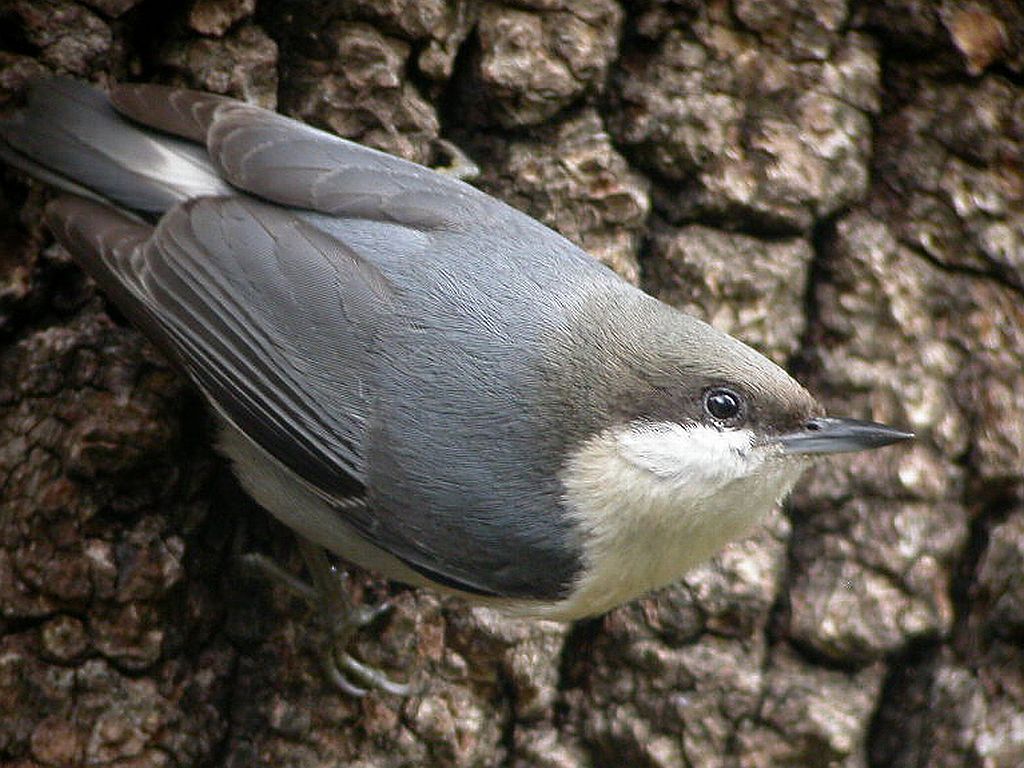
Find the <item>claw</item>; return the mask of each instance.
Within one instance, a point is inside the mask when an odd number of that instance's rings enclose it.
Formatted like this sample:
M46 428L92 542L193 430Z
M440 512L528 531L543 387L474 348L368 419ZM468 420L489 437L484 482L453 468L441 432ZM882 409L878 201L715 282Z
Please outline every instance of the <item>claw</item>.
M339 661L352 676L358 677L370 687L400 696L408 696L412 691L412 686L408 684L397 683L391 680L379 670L364 664L356 659L346 652L342 652Z
M354 605L343 587L344 575L330 562L322 548L298 536L300 549L312 579L312 584L307 583L290 573L266 556L256 553L239 555L242 565L276 581L318 610L330 637L318 655L325 676L331 684L349 696L360 698L373 689L400 696L408 696L413 690L410 685L394 682L381 671L354 658L347 649L358 631L376 621L392 609L387 603L374 606Z
M357 698L362 698L369 692L367 688L360 687L351 682L342 671L341 666L336 658L332 647L325 646L321 650L319 657L324 675L330 683L347 695ZM343 656L349 655L343 652Z
M460 148L452 142L439 137L434 139L434 147L447 156L449 164L442 166L434 166L433 170L463 181L469 182L479 177L480 173L479 166Z

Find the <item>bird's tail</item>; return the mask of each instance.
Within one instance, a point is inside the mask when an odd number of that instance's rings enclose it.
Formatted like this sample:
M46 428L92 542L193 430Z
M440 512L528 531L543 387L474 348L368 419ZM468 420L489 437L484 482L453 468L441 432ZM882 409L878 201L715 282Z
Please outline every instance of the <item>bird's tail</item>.
M233 194L233 190L220 176L203 147L182 139L147 129L119 114L104 94L85 84L66 78L49 78L36 81L30 88L26 107L8 119L0 121L0 158L44 182L76 195L112 203L116 206L146 214L160 214L178 202L201 196Z

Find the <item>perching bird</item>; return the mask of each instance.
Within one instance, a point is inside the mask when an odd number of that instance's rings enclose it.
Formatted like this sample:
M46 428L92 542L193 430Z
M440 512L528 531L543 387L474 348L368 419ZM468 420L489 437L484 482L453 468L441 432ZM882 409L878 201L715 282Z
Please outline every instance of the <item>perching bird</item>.
M596 614L673 580L748 529L788 491L814 454L874 448L910 436L880 424L827 417L808 392L776 365L741 342L648 296L541 223L456 179L325 133L280 115L224 97L151 85L115 85L109 96L69 79L46 79L33 84L26 109L0 125L0 152L9 163L62 190L45 214L55 235L122 311L186 373L209 401L219 427L218 446L251 496L310 543L302 548L322 589L325 571L321 548L404 583L427 585L524 615L568 619ZM342 652L338 663L361 683L399 690Z

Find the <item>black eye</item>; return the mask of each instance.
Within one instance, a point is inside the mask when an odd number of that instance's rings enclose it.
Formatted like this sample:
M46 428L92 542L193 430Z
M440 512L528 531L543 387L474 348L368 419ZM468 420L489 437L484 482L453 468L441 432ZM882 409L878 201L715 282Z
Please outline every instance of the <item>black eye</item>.
M716 420L725 422L735 420L740 416L743 409L743 402L740 396L731 390L719 387L708 390L704 396L704 407L708 414Z

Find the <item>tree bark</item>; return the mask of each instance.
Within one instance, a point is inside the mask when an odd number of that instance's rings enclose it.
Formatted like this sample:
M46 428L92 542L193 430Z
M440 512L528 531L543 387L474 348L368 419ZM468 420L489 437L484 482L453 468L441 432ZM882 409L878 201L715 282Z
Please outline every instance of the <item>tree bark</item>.
M0 0L0 108L13 109L29 78L54 70L101 83L129 79L186 85L244 98L420 163L443 162L437 139L451 140L482 166L478 186L541 219L647 290L752 344L794 372L833 412L909 426L919 437L912 445L831 460L811 471L782 511L677 585L576 626L515 620L351 569L349 587L358 600L392 602L392 615L359 638L358 655L419 686L415 696L347 698L324 683L315 658L322 633L310 609L279 587L247 577L236 565L238 551L263 550L300 573L291 535L246 498L214 451L200 398L81 274L40 223L47 192L6 168L0 181L0 766L32 766L687 766L739 768L778 766L1020 768L1024 755L1024 10L1006 0L711 0L509 0L259 0Z

